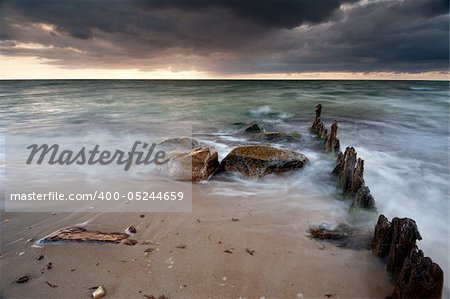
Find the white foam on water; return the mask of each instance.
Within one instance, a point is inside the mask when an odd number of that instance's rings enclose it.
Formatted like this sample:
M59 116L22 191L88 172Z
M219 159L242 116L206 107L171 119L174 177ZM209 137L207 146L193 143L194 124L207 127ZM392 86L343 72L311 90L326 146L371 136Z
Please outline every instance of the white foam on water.
M418 246L429 256L442 267L445 273L449 273L450 268L448 252L450 248L448 231L449 223L449 196L448 189L449 175L442 171L437 172L433 170L444 166L417 159L397 155L396 153L390 153L371 150L363 147L357 147L358 157L365 159L365 181L375 199L379 211L391 220L394 217L407 217L415 220L417 224L423 240L418 242Z
M270 114L274 112L272 108L270 106L266 105L253 109L249 111L249 113L254 116L260 117L261 116Z

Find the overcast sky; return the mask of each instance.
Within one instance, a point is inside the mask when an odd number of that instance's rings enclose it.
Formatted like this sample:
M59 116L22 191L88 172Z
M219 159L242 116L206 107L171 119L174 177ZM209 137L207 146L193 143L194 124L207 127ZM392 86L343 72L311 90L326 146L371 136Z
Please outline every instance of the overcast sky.
M128 1L108 0L103 1L63 0L0 0L1 14L0 47L2 64L17 76L30 74L45 77L49 71L59 75L76 74L82 77L83 72L97 71L101 74L122 74L126 75L169 73L208 77L243 77L317 73L401 73L405 74L448 73L449 63L449 0L184 0L132 0Z

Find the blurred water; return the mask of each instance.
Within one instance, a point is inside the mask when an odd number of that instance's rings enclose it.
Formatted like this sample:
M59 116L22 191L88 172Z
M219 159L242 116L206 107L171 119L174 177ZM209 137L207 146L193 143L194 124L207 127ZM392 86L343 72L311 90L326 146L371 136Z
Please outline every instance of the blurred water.
M310 168L302 172L279 178L270 178L260 182L235 178L210 182L217 194L235 196L253 196L261 192L290 197L301 202L303 196L331 199L339 196L328 175L334 161L329 155L318 152L314 137L307 133L314 114L314 108L317 103L323 104L323 120L329 125L333 119L339 119L341 146L355 146L359 156L365 159L365 179L375 198L380 212L389 217L410 217L416 220L423 239L418 246L440 264L449 275L449 155L449 82L397 81L122 81L115 80L51 81L0 81L0 129L3 136L6 128L17 127L26 128L31 133L44 127L65 127L79 124L92 125L94 134L100 135L95 129L98 124L143 124L152 120L164 122L169 126L171 122L180 121L192 123L195 137L216 146L222 159L235 145L255 142L239 132L245 125L254 121L262 121L288 131L300 131L305 135L300 143L278 145L305 152L312 162ZM345 217L347 205L336 199L337 213L330 213L329 218ZM5 155L3 137L0 142L0 164L4 175Z

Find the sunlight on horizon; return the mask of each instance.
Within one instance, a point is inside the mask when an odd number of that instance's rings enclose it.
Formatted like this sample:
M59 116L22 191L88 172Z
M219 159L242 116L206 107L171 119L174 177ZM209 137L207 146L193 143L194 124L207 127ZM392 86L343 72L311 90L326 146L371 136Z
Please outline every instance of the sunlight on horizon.
M335 79L344 80L441 80L450 81L450 72L428 71L430 72L414 73L376 72L318 72L284 73L248 74L225 75L208 73L208 72L194 70L178 71L179 72L172 71L170 66L166 69L159 69L151 71L143 71L135 68L111 69L88 68L78 69L64 68L52 63L51 60L34 57L11 57L0 55L0 66L2 70L0 76L0 80L53 79L187 79L260 79L311 80L318 79L331 80Z

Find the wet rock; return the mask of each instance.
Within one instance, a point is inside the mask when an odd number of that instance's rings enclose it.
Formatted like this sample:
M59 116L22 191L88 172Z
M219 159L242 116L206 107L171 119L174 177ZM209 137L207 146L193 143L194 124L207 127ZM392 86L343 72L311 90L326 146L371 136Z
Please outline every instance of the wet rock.
M373 254L379 257L383 257L388 255L392 241L392 233L391 224L385 216L381 214L378 219L378 221L375 227L374 235L372 240L371 249Z
M290 142L301 139L301 134L296 132L262 132L264 133L260 133L256 134L256 138L264 140L274 142Z
M133 246L137 244L139 242L133 239L125 239L122 243L126 245Z
M311 131L321 138L325 138L327 135L327 130L321 120L321 116L322 106L323 105L319 104L316 107L315 114L316 112L315 118L311 127Z
M390 298L394 299L399 298L417 299L424 298L434 298L436 299L441 298L442 294L444 280L443 276L444 276L443 272L439 265L433 262L429 257L425 257L422 251L414 248L411 252L410 256L406 258L395 285L393 293Z
M128 227L125 231L127 234L136 234L137 232L137 228L134 226L132 225Z
M245 132L248 133L262 133L266 131L264 127L262 125L258 124L254 124L250 126L245 129Z
M165 175L172 178L180 180L189 180L196 181L207 180L219 168L218 153L214 147L202 147L200 148L195 148L190 151L185 151L181 152L175 151L168 153L168 162L158 167L158 170Z
M376 207L374 198L373 197L370 192L370 189L366 186L362 186L364 187L360 188L354 197L350 208L351 210L356 209L364 209L374 211L376 211Z
M335 120L331 126L330 133L326 135L326 139L325 146L326 150L335 152L337 155L340 151L340 142L337 136L338 122Z
M20 284L23 283L27 282L29 279L29 277L25 275L23 276L17 277L15 280L15 282Z
M58 286L47 281L46 280L46 284L50 287L53 288L57 288Z
M399 218L395 217L397 218L393 218L391 225L392 233L392 241L389 252L388 256L387 271L393 275L394 279L398 277L404 262L406 258L410 256L412 250L416 248L416 240L422 240L415 221L409 218Z
M203 145L204 144L202 144L196 140L190 137L176 137L174 138L169 138L162 141L158 144L161 146L168 148L180 150L185 149L191 149L199 147Z
M84 228L78 227L71 227L69 228L62 229L53 233L42 239L42 243L63 241L80 242L98 242L115 243L119 243L128 238L129 236L128 234L115 232L110 233L97 231L91 231Z
M225 171L239 172L247 176L259 177L273 173L280 173L303 168L308 163L308 159L302 154L291 151L263 145L253 145L249 146L239 146L232 150L223 160L221 164L221 169Z
M103 286L99 286L92 294L93 299L96 299L104 297L106 295L106 291Z

